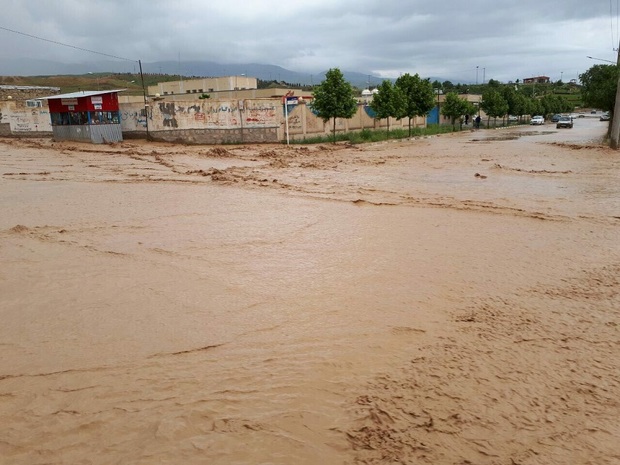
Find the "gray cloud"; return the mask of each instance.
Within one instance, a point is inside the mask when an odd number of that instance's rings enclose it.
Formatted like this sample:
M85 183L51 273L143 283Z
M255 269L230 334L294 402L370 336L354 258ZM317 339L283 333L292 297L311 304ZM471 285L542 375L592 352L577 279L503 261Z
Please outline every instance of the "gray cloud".
M391 77L407 72L459 81L475 81L477 66L479 80L492 78L505 81L543 74L555 79L571 80L595 64L587 55L614 61L618 39L617 1L586 2L582 0L501 2L494 0L441 1L411 0L305 1L246 0L240 2L185 0L174 2L167 0L57 0L53 2L13 0L0 0L0 8L7 13L0 20L0 26L103 53L148 62L183 59L238 63L248 62L273 64L304 72L318 72L334 67ZM0 30L0 59L18 56L67 62L96 61L96 55Z

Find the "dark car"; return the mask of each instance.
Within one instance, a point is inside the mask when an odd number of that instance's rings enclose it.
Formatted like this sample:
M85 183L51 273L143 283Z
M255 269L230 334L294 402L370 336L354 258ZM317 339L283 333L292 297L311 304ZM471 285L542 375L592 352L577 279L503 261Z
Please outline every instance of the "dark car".
M558 114L554 114L551 119L552 122L557 123L560 119L562 115Z
M573 128L573 119L569 116L561 116L559 120L557 122L556 127L557 129L562 128Z

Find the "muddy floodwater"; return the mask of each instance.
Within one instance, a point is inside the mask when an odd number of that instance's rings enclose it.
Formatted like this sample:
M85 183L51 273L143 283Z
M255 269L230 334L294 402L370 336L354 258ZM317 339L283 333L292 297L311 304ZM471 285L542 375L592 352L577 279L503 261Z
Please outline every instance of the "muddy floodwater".
M556 130L554 125L466 132L438 137L354 146L308 145L187 146L130 140L109 146L36 139L0 139L0 463L13 465L292 464L602 465L620 464L620 154L601 144L607 124L590 117L577 119L572 130Z

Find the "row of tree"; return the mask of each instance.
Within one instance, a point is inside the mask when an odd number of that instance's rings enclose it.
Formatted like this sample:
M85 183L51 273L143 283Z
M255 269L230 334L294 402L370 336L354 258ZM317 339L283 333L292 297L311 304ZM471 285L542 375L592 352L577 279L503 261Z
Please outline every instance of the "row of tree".
M434 92L429 79L421 79L417 73L413 76L406 74L399 77L394 84L388 80L383 81L378 87L378 91L374 96L370 106L375 112L378 119L388 119L388 133L390 118L402 119L409 118L409 133L411 137L413 117L426 115L434 106ZM328 70L325 80L319 85L314 88L313 99L311 106L318 116L326 122L333 118L333 134L335 142L336 124L336 118L351 118L357 110L357 100L354 96L352 86L344 80L344 76L338 68Z
M520 118L524 115L534 116L535 115L549 115L566 112L573 111L574 107L564 96L555 94L546 94L539 98L528 96L518 88L516 88L510 85L488 87L483 93L480 106L487 116L487 125L491 118L502 118L507 115L514 115Z
M480 109L466 99L459 97L455 91L447 93L440 113L450 119L454 129L458 120L461 124L466 115L475 115L481 108L487 116L487 126L491 118L502 118L508 115L516 115L520 118L524 115L549 115L573 110L572 106L564 96L553 94L547 94L541 97L528 96L516 85L503 85L494 82L484 90L480 104ZM418 74L412 75L407 73L401 76L393 83L389 80L385 80L379 85L370 105L378 119L387 119L389 133L390 118L400 119L409 118L409 135L412 135L412 122L414 118L427 115L435 105L435 97L439 92L428 79L422 79ZM351 118L357 110L357 102L350 84L346 82L343 75L338 68L328 70L324 81L314 89L314 96L311 106L315 113L326 122L333 118L333 134L335 142L336 126L336 118Z

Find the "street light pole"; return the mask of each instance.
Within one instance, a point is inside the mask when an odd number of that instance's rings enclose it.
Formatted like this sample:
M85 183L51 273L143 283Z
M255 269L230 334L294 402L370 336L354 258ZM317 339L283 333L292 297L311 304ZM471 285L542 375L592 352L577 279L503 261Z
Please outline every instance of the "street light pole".
M478 74L479 66L476 66L476 85L478 85Z
M620 131L620 73L618 73L618 77L614 110L611 125L610 147L615 150L619 149ZM617 64L616 62L617 69L620 69L620 43L618 49Z

